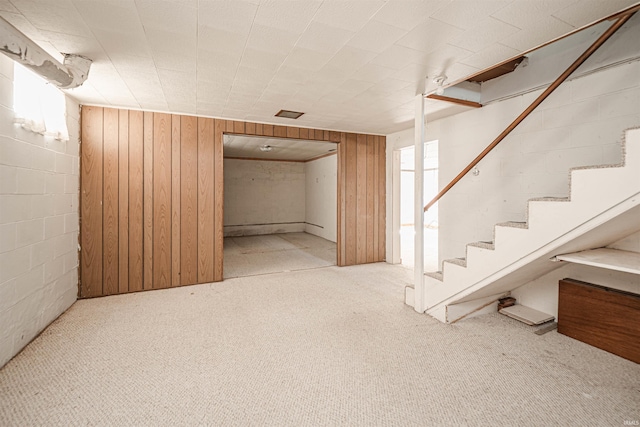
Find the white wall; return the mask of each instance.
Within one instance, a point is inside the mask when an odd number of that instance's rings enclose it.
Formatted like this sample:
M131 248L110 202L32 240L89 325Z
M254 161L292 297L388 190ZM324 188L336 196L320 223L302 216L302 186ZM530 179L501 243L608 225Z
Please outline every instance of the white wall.
M24 130L13 123L13 61L0 54L0 367L16 354L49 324L76 301L78 289L78 253L79 121L79 105L67 97L67 120L70 138L69 142L62 142Z
M306 201L305 232L322 237L333 242L337 242L337 155L333 155L316 160L304 163L305 179L305 199Z
M295 232L305 231L305 178L304 163L224 159L224 236L235 236Z
M490 154L478 166L480 173L478 177L469 174L442 199L439 210L440 226L440 254L442 259L464 256L465 243L482 240L493 240L493 224L505 221L525 221L527 199L548 196L564 197L568 195L568 172L571 167L621 163L620 141L624 130L640 124L640 62L636 61L567 82L554 93ZM442 120L439 124L440 158L440 188L446 184L508 125L542 91L536 91Z

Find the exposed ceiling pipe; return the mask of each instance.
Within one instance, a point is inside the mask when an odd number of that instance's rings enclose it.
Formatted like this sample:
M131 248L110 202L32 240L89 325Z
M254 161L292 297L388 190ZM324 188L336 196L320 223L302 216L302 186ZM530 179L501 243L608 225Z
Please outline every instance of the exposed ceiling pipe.
M12 59L29 68L61 89L68 89L79 87L87 79L92 60L79 55L64 54L64 60L62 64L4 19L0 17L0 51Z

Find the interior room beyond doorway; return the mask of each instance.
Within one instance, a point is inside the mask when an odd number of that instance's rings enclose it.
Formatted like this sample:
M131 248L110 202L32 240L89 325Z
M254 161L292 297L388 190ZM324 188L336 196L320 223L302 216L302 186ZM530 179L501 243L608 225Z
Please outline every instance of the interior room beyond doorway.
M234 135L224 135L224 278L237 277L322 267L336 265L337 215L337 143Z
M413 268L414 264L414 183L415 163L414 156L415 148L411 146L400 150L400 251L401 263L408 268ZM438 209L437 204L424 214L424 267L426 271L434 271L439 270L438 265ZM424 148L425 157L424 162L424 202L430 200L438 191L438 140L425 143Z

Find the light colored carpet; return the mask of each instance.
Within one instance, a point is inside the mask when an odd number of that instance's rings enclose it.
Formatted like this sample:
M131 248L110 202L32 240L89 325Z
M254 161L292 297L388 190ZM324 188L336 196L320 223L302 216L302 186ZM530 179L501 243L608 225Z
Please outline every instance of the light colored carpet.
M336 265L336 244L317 236L301 232L267 235L235 237L225 237L224 242L224 279L231 278L323 267Z
M259 425L288 426L318 425L515 426L620 426L640 419L640 366L554 332L539 336L518 322L495 313L446 326L402 304L402 287L411 279L409 270L384 264L350 267L335 267L233 279L224 282L79 301L0 372L0 426L70 425Z

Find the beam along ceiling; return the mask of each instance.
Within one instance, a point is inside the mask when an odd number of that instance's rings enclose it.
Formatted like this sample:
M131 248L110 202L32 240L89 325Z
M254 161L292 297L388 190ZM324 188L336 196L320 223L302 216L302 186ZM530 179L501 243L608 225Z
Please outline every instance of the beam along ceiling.
M224 135L224 157L244 158L274 160L306 161L336 152L338 144L330 142L272 138L264 137L233 135ZM268 150L263 147L270 147Z
M57 58L61 52L87 56L94 61L88 80L82 87L66 91L82 103L348 131L385 134L413 126L413 97L424 90L425 77L446 74L449 82L454 82L638 2L633 0L196 0L0 0L0 15ZM427 117L446 116L460 109L445 102L427 102ZM282 108L306 113L297 121L273 117ZM435 90L429 78L427 90Z

